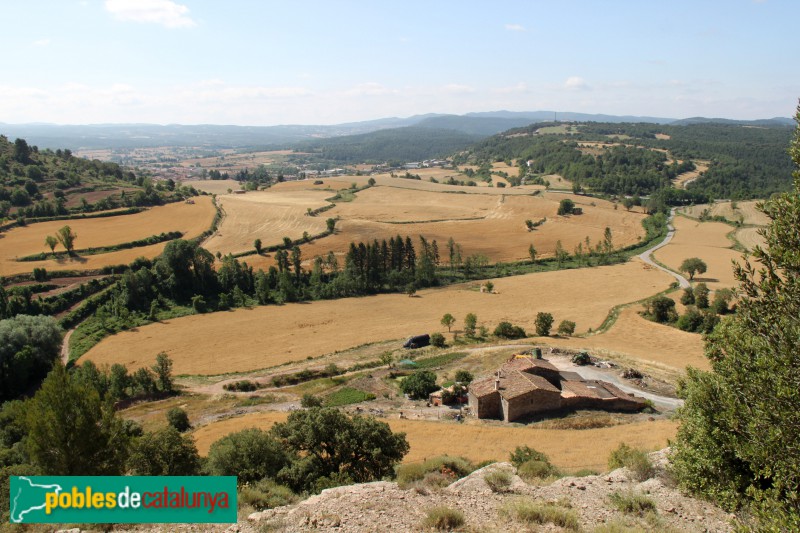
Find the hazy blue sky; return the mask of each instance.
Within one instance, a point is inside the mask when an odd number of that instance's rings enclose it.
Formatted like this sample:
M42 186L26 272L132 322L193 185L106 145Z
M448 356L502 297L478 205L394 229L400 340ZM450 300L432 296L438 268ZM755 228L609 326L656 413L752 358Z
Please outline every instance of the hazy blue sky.
M97 0L9 1L1 1L0 122L110 123L121 122L240 124L244 125L323 124L417 114L504 110L525 111L548 110L672 117L707 116L748 119L793 115L800 96L800 40L796 28L800 15L799 0L677 0L381 1Z

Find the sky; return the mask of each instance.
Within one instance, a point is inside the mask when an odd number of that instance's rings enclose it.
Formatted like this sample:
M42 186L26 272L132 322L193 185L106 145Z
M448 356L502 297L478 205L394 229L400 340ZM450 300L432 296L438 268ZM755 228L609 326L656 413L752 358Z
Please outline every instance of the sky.
M698 116L749 119L794 116L800 95L799 45L795 25L800 18L799 0L452 0L357 1L251 0L30 0L0 2L0 44L5 52L0 67L0 122L74 124L115 123L275 125L282 124L329 124L422 114L544 110L683 118Z

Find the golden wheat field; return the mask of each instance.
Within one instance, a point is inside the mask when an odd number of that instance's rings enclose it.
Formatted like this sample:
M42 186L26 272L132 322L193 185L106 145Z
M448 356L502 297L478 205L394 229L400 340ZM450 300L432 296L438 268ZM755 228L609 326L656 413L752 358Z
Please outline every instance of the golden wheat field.
M225 150L223 156L187 159L179 163L185 167L193 167L198 166L208 169L218 169L223 172L228 172L233 173L238 170L246 168L252 168L262 165L273 163L280 157L289 155L295 153L290 150L238 153L232 150Z
M695 160L694 162L696 167L694 171L685 172L677 176L675 180L675 185L679 188L685 188L686 184L698 178L703 173L708 170L711 161Z
M771 221L765 214L757 209L757 205L761 201L751 201L735 202L725 201L711 204L700 204L683 208L679 211L695 218L699 218L701 214L704 210L709 209L712 216L721 216L733 222L739 221L747 225L765 226Z
M475 312L481 322L492 328L501 321L509 321L532 332L537 311L552 312L556 324L565 319L576 321L578 331L599 327L612 305L639 300L664 289L672 278L663 272L646 268L637 260L624 264L587 269L547 272L493 280L497 294L480 293L475 283L419 291L417 297L394 294L253 308L191 316L155 323L109 337L91 349L85 357L99 364L123 363L132 369L153 364L156 353L164 351L173 359L175 374L212 375L261 369L387 339L399 339L414 334L447 330L440 325L440 318L447 312L457 317L456 330L466 313Z
M615 324L606 332L584 338L564 338L548 340L548 344L578 349L602 350L613 353L624 354L639 360L669 367L682 371L688 366L706 370L711 367L704 355L704 344L701 335L682 331L674 327L655 323L647 320L638 314L642 306L633 306L622 310Z
M666 246L660 249L653 254L656 259L677 271L683 261L688 258L698 257L706 263L708 268L706 273L695 275L694 282L706 282L711 289L734 286L736 282L733 276L732 261L740 261L742 254L730 248L733 243L725 236L733 230L727 224L716 222L699 222L683 217L676 217L673 222L676 232L672 241Z
M515 261L528 259L528 246L534 245L540 257L552 256L558 240L569 253L588 236L593 246L602 238L606 227L611 228L615 247L621 247L637 243L644 234L641 224L644 214L613 209L611 202L593 200L594 206L584 197L552 193L535 196L469 195L452 200L449 195L378 187L361 192L353 202L339 204L324 215L339 218L336 234L302 246L304 258L312 258L332 251L339 254L346 252L350 243L386 239L398 234L416 239L420 234L430 241L437 240L441 251L450 237L462 246L464 256L481 253L493 261ZM585 210L583 215L565 217L556 215L559 201L567 196ZM528 219L537 221L547 217L545 223L531 232L524 223ZM380 205L375 201L378 197L384 199Z
M766 240L759 232L762 228L754 227L749 227L747 228L743 228L737 229L734 235L737 241L745 248L749 251L751 251L757 246L766 247Z
M118 244L146 238L163 232L180 231L184 233L184 238L193 238L208 230L215 215L215 210L211 197L201 196L194 199L194 205L181 202L151 208L138 214L91 219L44 222L16 228L0 234L0 275L9 275L31 271L35 267L57 270L73 269L86 270L121 264L127 264L141 256L152 258L161 253L166 243L101 254L58 260L50 259L42 261L18 262L14 258L50 251L45 244L45 237L56 233L62 227L68 224L76 235L75 248L80 249ZM63 251L63 247L59 244L55 251Z
M605 472L609 454L623 442L634 447L650 450L663 449L676 434L677 423L669 420L645 421L611 427L580 430L563 430L522 427L506 427L474 421L467 423L423 421L393 419L385 420L393 431L405 433L411 449L403 462L410 463L441 455L462 456L474 462L487 461L505 461L517 446L526 445L545 453L557 467L574 470L587 468ZM249 428L269 429L277 422L285 421L288 414L277 412L262 412L223 420L200 427L193 434L200 455L206 456L212 443L230 433Z
M206 192L210 194L216 194L220 195L224 194L228 194L228 190L237 191L241 189L241 185L238 181L231 179L225 180L187 180L183 182L184 185L191 186L200 191Z
M298 190L281 192L265 191L255 191L237 195L227 195L218 199L224 212L224 217L216 232L202 245L213 253L219 252L223 254L240 252L252 249L255 239L260 238L265 247L281 243L283 238L300 239L305 231L312 235L322 232L326 229L326 216L312 217L306 215L308 209L316 209L330 204L324 199L331 196L331 192Z

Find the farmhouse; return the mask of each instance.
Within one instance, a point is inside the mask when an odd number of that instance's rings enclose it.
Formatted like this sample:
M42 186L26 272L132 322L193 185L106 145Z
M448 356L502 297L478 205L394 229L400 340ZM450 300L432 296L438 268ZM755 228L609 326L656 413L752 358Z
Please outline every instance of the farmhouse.
M478 418L492 418L510 422L526 416L561 409L595 408L628 411L637 411L646 406L644 401L626 393L612 384L597 380L585 380L577 373L560 371L547 360L536 357L516 355L500 367L495 374L472 383L468 391L468 399L471 412Z

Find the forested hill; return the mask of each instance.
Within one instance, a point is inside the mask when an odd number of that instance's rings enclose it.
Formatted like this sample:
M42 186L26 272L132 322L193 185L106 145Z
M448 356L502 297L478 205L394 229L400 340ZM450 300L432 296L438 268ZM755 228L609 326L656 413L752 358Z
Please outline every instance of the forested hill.
M382 163L388 161L415 161L445 156L468 147L483 137L446 129L419 127L404 127L378 131L365 134L309 141L296 145L296 149L316 154L323 159L345 163Z
M125 170L115 163L84 159L73 156L69 149L41 150L22 139L12 141L0 134L0 218L11 216L34 218L61 216L74 212L86 212L106 209L161 204L179 192L175 183L163 182L155 185L148 179Z
M767 197L776 192L788 191L791 186L792 165L787 150L794 129L782 125L756 127L738 124L704 123L678 125L599 123L592 122L580 124L541 123L509 131L486 139L471 147L468 156L459 156L457 162L478 162L504 160L532 161L531 171L537 174L560 174L580 186L608 194L644 195L671 189L672 181L678 174L692 169L694 161L708 162L709 168L698 178L687 185L687 192L699 197L743 199ZM585 142L593 143L593 150L581 145Z

